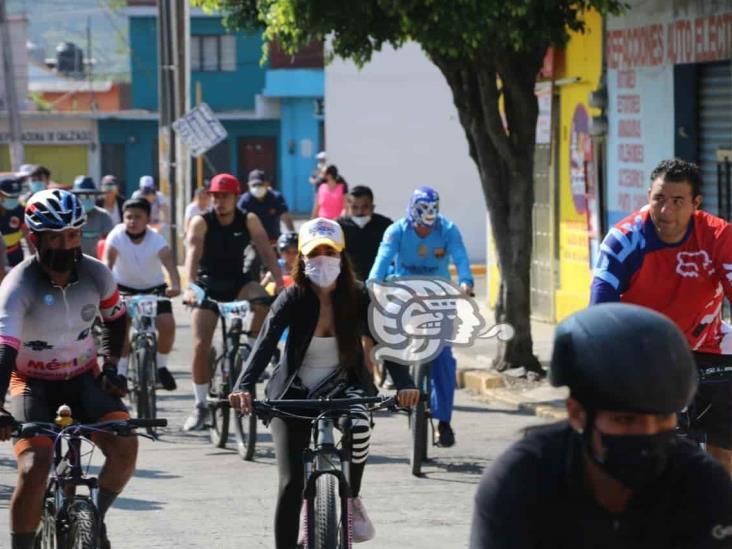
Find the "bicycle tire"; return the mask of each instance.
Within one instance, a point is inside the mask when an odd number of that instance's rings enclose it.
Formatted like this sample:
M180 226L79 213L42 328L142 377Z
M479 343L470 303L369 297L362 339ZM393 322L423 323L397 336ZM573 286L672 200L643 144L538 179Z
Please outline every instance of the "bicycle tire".
M315 549L332 549L337 547L338 539L338 527L337 510L338 506L337 485L337 481L334 475L330 474L322 474L316 480L316 498L314 504L314 521Z
M151 418L150 414L151 412L149 408L150 398L149 394L150 386L149 377L150 373L148 364L149 354L146 343L144 342L135 348L134 352L137 369L137 380L138 384L137 389L138 392L136 405L137 417L143 419Z
M87 497L75 497L69 505L68 510L69 521L68 540L67 549L97 549L99 545L99 520L97 511L92 502Z
M252 413L247 416L234 412L234 422L237 450L241 458L246 461L252 461L255 454L257 434L257 415ZM235 361L235 367L230 370L230 387L234 387L241 371L241 367L248 357L251 350L246 344L237 354ZM252 392L252 399L256 398L256 386Z
M228 440L230 420L230 408L228 404L218 403L210 406L210 411L211 425L209 431L210 440L213 445L218 448L225 448ZM226 357L222 356L217 358L212 369L213 373L209 393L212 398L219 400L228 397L228 380L224 374L224 368Z
M420 400L418 404L411 409L410 416L410 426L412 442L410 449L409 461L412 475L420 477L422 464L427 459L427 439L428 433L427 406L425 401ZM418 364L415 368L415 384L422 391L428 394L429 384L429 365L425 364Z
M141 362L146 373L145 377L146 387L147 413L146 419L157 419L157 398L156 393L157 377L156 346L153 341L147 339L143 348L144 352ZM155 435L155 428L149 427L145 430L151 435Z
M58 541L56 527L56 516L54 503L52 498L47 498L44 503L41 520L40 528L37 534L35 542L35 549L58 549L61 545Z

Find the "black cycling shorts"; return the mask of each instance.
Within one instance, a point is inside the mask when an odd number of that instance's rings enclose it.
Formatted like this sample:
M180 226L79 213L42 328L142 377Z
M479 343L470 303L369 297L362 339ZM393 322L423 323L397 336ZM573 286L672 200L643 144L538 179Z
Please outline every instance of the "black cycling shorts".
M727 449L732 449L732 355L723 355L703 353L694 353L700 375L698 390L689 408L689 423L690 431L695 435L701 435L703 440L710 445Z
M72 416L77 422L86 423L129 418L127 408L121 399L102 390L93 371L88 371L68 380L52 381L18 376L14 376L11 389L11 413L17 422L53 422L58 407L65 404L71 407ZM16 454L28 445L16 440ZM48 437L32 437L38 442L47 446Z
M118 284L118 289L123 296L136 295L155 295L164 297L167 287L165 284L147 289L137 289ZM157 315L164 314L172 314L172 305L171 300L167 299L158 301L157 306Z
M224 283L210 284L199 279L195 280L195 284L199 286L205 290L206 297L219 302L231 302L237 300L243 287L254 279L244 274L236 281L228 281ZM202 309L210 310L218 314L218 306L207 300L197 306Z

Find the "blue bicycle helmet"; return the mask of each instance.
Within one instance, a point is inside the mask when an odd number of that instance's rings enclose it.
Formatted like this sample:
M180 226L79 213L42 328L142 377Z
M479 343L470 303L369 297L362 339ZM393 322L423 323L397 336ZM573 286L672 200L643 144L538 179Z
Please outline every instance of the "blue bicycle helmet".
M60 231L72 228L80 228L86 223L87 215L78 198L71 192L60 189L48 189L33 194L28 203L25 210L25 222L29 229L36 232L49 231Z
M299 240L297 233L283 233L278 237L277 242L277 248L279 252L283 252L286 249L290 247L298 248L298 244Z

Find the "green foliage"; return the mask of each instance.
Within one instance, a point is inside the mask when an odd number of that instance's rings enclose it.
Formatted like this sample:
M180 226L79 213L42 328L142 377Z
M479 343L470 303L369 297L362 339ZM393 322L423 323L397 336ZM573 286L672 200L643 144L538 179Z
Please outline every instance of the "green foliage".
M339 0L193 0L205 9L221 11L227 15L227 24L238 28L263 29L267 39L275 39L287 50L293 52L306 43L330 37L334 54L363 64L369 61L373 53L386 44L398 47L407 40L416 40L428 53L448 59L475 61L484 55L505 52L531 52L552 45L562 46L566 43L570 31L582 31L584 26L582 12L591 8L603 13L619 13L628 6L622 0L353 0L346 2Z

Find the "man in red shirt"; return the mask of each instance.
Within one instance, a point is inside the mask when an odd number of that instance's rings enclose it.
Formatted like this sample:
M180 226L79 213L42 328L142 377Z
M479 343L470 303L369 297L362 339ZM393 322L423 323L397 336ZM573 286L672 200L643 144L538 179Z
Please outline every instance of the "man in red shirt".
M726 221L701 210L701 177L697 166L681 159L663 160L650 175L649 204L618 222L603 240L592 284L591 303L620 301L642 305L660 312L672 319L685 334L690 348L695 354L700 376L699 390L689 410L689 426L692 433L702 436L709 452L732 474L732 355L732 327L722 321L721 314L724 297L732 299L732 229Z

